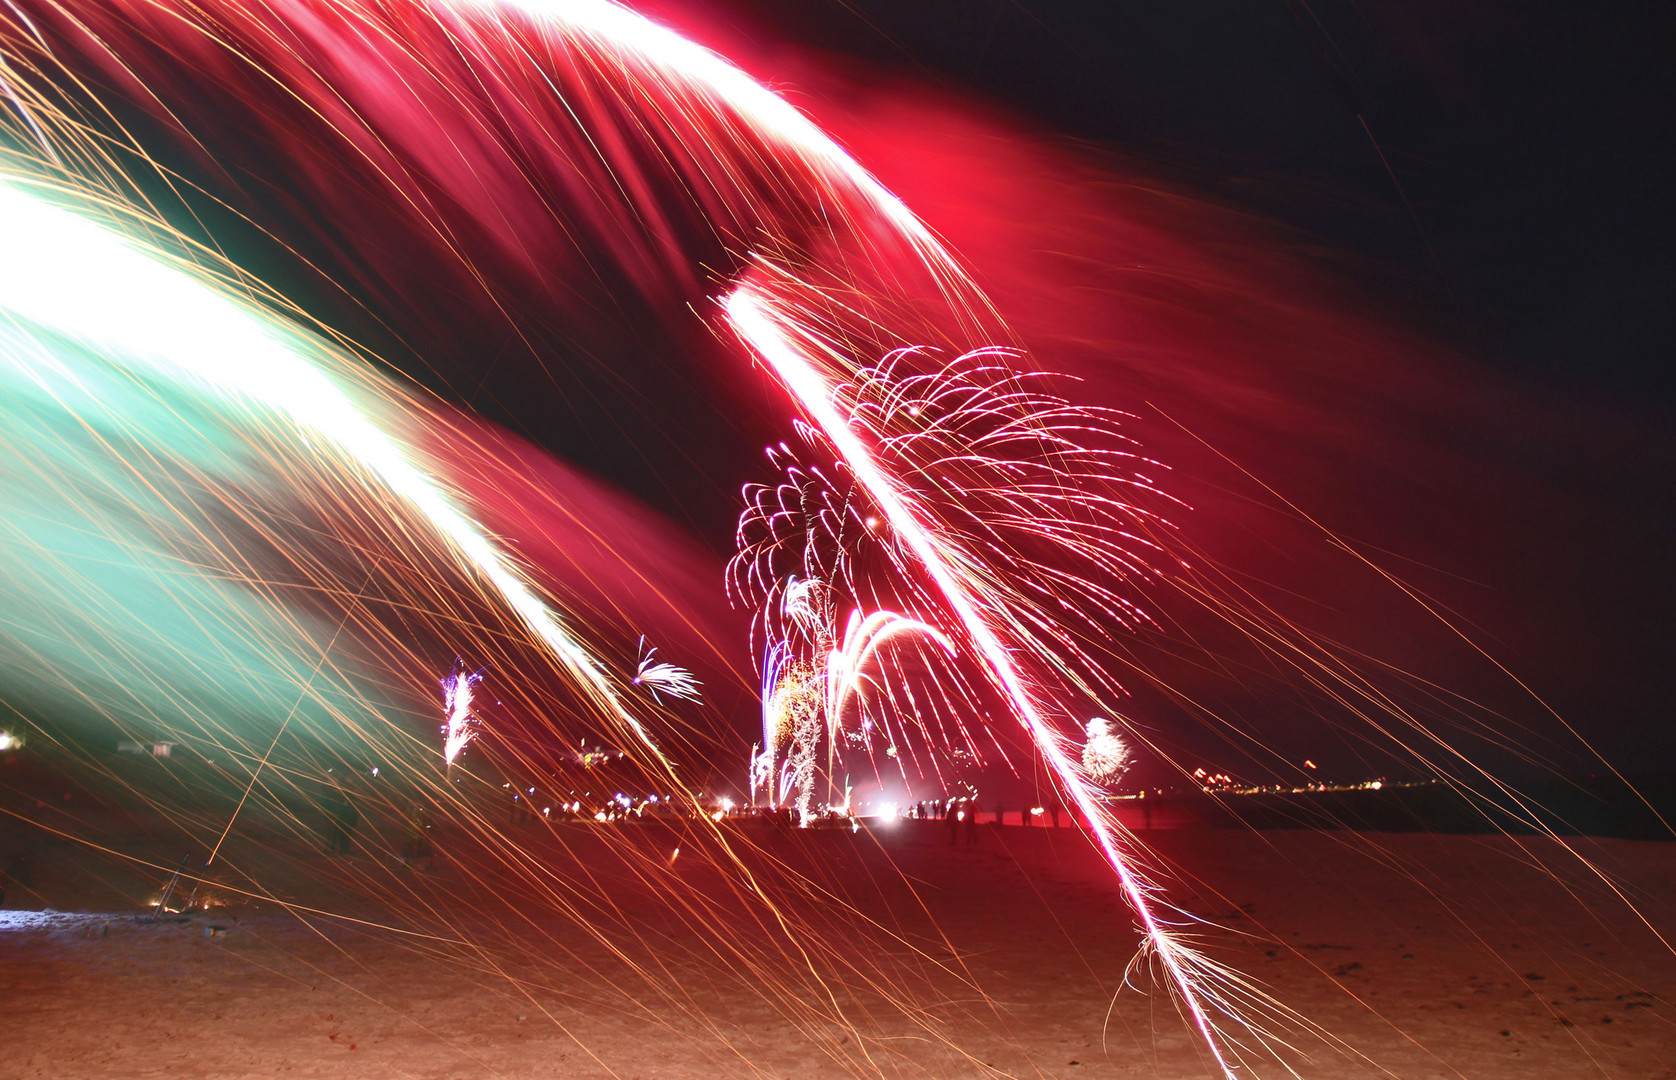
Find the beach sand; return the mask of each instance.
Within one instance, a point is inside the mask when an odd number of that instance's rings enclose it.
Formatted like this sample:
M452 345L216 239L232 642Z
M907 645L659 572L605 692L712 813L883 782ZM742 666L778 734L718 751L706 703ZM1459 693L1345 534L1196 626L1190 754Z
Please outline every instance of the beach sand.
M367 822L350 858L329 858L307 837L272 828L235 832L219 857L210 909L166 917L142 914L185 849L165 836L105 836L106 855L50 834L38 845L27 888L13 883L0 916L0 1006L6 1019L0 1077L584 1077L835 1076L1210 1077L1215 1069L1144 964L1123 985L1139 940L1110 873L1078 830L983 826L969 845L933 821L785 835L754 821L727 827L775 907L706 862L703 841L677 823L511 827L530 873L510 873L499 840L440 830L435 866L414 872L390 855L396 826ZM1281 1057L1303 1077L1464 1077L1472 1080L1676 1077L1676 960L1657 934L1676 930L1676 843L1574 841L1637 906L1646 924L1580 861L1553 842L1499 837L1183 828L1141 834L1174 876L1166 897L1207 921L1192 933L1213 958L1255 981L1320 1031L1292 1025ZM1287 1076L1284 1065L1256 1057L1244 1075ZM682 887L646 871L668 865Z

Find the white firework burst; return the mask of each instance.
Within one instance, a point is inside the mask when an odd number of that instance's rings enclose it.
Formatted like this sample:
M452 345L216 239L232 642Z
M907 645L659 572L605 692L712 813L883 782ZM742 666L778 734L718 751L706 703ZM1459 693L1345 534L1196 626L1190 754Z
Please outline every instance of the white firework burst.
M696 701L700 699L701 682L694 677L690 671L673 664L656 660L656 647L649 647L643 635L640 640L640 656L636 675L632 679L633 684L645 687L656 699L661 700L660 694L680 700Z
M1082 751L1082 764L1089 777L1097 783L1107 784L1117 779L1130 765L1131 750L1118 734L1116 726L1110 719L1095 717L1086 724L1087 741Z

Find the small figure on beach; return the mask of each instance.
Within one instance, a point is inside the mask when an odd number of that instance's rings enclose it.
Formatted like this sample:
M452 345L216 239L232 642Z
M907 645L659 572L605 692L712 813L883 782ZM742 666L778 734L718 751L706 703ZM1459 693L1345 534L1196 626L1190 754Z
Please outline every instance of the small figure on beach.
M978 800L974 798L966 803L965 835L967 844L976 843L978 838L977 825L980 808Z
M328 850L331 854L350 854L352 847L352 837L359 820L359 813L352 800L342 787L334 782L322 805L326 815Z
M413 868L422 870L430 868L433 857L431 841L431 816L429 806L423 803L414 803L407 814L407 830L403 848L404 861Z

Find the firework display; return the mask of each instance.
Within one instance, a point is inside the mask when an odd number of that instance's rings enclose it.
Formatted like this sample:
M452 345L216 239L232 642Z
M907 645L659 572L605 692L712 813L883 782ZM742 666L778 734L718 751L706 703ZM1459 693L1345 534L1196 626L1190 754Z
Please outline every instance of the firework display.
M285 0L271 4L42 1L0 11L0 236L0 451L0 601L40 617L0 626L0 695L19 716L61 713L100 739L202 762L201 791L172 804L66 737L59 752L210 853L193 882L328 918L244 869L236 881L203 875L229 841L240 868L322 829L334 859L376 849L375 867L342 870L342 889L385 905L389 931L528 996L617 963L640 989L612 986L609 1010L692 1036L711 1060L774 1071L712 1025L689 971L723 970L842 1075L894 1075L885 1043L921 1041L964 1068L978 1059L938 1027L939 980L973 977L905 921L919 894L880 916L801 843L940 813L951 849L1007 822L993 790L1026 791L1022 825L1067 819L1133 920L1132 958L1099 977L1167 996L1207 1076L1295 1070L1304 1037L1354 1059L1356 1051L1204 944L1225 902L1179 883L1140 841L1161 799L1122 790L1142 757L1171 767L1199 795L1238 789L1228 772L1188 769L1130 695L1180 703L1249 743L1262 731L1219 713L1145 658L1166 650L1332 715L1356 741L1526 828L1558 838L1549 818L1449 740L1492 710L1284 615L1245 575L1195 551L1180 525L1194 513L1132 430L1139 417L1037 364L963 262L896 196L804 113L713 51L607 0ZM726 569L675 524L471 413L472 378L509 356L533 359L553 389L555 441L572 448L631 443L652 474L713 449L680 447L679 400L705 379L768 414L767 477L747 477ZM412 318L388 343L469 357L458 369L406 372L309 305L382 331L395 310ZM221 230L282 253L305 284L294 297L225 252ZM489 918L424 883L443 861ZM1237 645L1210 651L1186 628L1208 622ZM855 942L899 943L917 968ZM911 1034L863 1039L880 1015ZM1331 532L1330 546L1396 581ZM597 405L623 400L645 414L617 417Z
M688 671L675 665L655 659L656 648L647 646L643 636L640 642L641 653L636 673L631 681L636 685L643 686L656 697L659 693L677 699L691 701L699 700L701 683Z
M1083 768L1094 782L1105 784L1116 780L1128 764L1131 756L1130 751L1117 733L1116 725L1104 718L1096 718L1089 721L1086 727L1087 741L1084 746L1081 757Z
M442 728L444 739L443 755L446 762L452 764L474 736L481 722L472 710L473 687L481 681L483 672L468 672L457 657L453 669L441 682L444 698L445 723Z

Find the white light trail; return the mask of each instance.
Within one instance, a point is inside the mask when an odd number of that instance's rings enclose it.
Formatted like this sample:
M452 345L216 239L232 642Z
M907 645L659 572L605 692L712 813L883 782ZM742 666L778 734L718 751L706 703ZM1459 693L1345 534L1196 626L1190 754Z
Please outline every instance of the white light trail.
M775 309L772 300L746 285L729 294L724 304L729 319L747 343L764 359L814 422L824 431L904 542L909 545L968 634L998 687L1007 698L1091 825L1092 832L1117 875L1151 948L1169 973L1196 1027L1226 1078L1234 1076L1188 968L1183 947L1171 937L1154 912L1146 885L1136 876L1080 772L1065 753L1000 638L955 572L936 535L912 512L902 492L874 461L871 453L833 404L828 383L792 342L786 328L797 326Z

